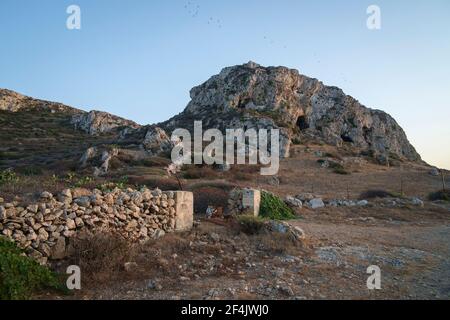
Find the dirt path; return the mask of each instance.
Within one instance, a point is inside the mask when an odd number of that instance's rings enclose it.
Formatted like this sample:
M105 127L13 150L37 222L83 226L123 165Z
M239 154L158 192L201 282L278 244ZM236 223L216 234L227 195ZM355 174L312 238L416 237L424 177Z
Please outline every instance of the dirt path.
M375 207L362 212L355 218L355 213L346 209L341 212L317 211L291 223L304 229L308 238L300 247L290 245L284 238L274 238L273 234L266 236L250 236L237 232L234 226L223 226L204 221L186 235L167 235L165 240L149 246L137 261L137 269L121 274L120 279L99 285L88 285L71 298L80 299L450 299L450 221L447 211L435 211L423 208L421 212L403 209L392 212L381 211ZM381 290L367 290L367 267L375 265L381 268Z
M348 266L355 271L364 269L371 265L376 265L380 267L382 272L382 290L376 293L377 298L413 298L426 299L441 298L446 299L450 298L450 225L424 226L414 226L404 223L393 223L389 226L362 226L328 223L303 222L293 223L301 226L311 237L321 242L316 251L318 258L328 264L336 266L336 270ZM359 290L359 294L363 294L363 290Z

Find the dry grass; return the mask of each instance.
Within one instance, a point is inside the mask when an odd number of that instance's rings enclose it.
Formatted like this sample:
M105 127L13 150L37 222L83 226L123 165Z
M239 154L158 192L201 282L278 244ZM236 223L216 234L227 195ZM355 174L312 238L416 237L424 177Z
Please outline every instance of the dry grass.
M138 251L138 247L130 243L118 235L106 233L100 233L90 234L86 233L80 235L71 242L69 263L79 266L82 271L82 275L85 283L94 282L92 283L100 284L115 280L123 274L124 264L131 261L135 258Z

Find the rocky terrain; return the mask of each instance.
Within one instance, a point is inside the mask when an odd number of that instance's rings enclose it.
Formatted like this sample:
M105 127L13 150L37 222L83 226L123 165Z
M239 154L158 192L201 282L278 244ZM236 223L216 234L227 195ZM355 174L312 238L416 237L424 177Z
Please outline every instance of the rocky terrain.
M74 255L50 265L56 270L63 270L67 264L81 264L86 272L82 290L66 297L53 292L43 293L35 298L70 299L227 299L347 299L450 298L449 267L449 232L448 172L425 164L394 119L384 112L367 108L338 88L327 86L294 70L283 67L264 67L252 62L243 65L226 68L203 84L191 90L191 100L185 110L168 121L153 125L142 125L99 111L86 112L62 104L33 99L8 90L0 90L0 233L5 237L12 238L42 262L56 254L79 230L97 233L99 238L81 239ZM281 162L277 176L261 176L259 165L184 166L177 171L170 170L171 132L177 128L192 129L195 120L203 120L203 130L210 128L281 129ZM263 221L263 227L251 224L258 232L249 232L239 220L223 215L228 211L244 213L241 196L233 192L242 187L274 194L293 210L294 218L285 222ZM169 233L174 230L172 211L174 200L169 192L182 190L194 193L195 224L192 230L181 233ZM383 276L383 290L368 291L366 268L373 264L381 266ZM105 230L114 232L118 237L102 236ZM210 208L213 216L205 214Z

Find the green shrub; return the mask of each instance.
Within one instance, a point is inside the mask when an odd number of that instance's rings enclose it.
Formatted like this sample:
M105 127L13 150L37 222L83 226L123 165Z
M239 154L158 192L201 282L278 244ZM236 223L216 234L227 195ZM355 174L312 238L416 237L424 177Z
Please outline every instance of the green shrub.
M292 208L291 208L281 199L274 194L263 191L261 195L261 200L260 215L265 218L276 220L286 220L295 218L295 213Z
M448 190L442 190L440 191L431 193L428 197L430 201L438 201L436 200L450 201L450 191Z
M39 290L46 289L55 289L62 290L62 284L55 274L45 267L40 265L32 259L24 255L22 251L13 243L5 239L0 237L0 300L17 300L30 298L32 294Z

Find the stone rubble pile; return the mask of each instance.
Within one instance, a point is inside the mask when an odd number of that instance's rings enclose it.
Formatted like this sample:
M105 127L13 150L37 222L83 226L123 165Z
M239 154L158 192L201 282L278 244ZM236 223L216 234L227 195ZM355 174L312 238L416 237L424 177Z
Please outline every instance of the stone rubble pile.
M5 236L18 244L30 256L45 264L48 259L62 259L65 254L65 249L69 239L74 237L79 232L83 230L90 231L114 232L131 241L145 241L151 238L158 238L176 229L176 202L178 198L175 192L163 192L158 189L151 191L145 188L140 191L129 189L123 191L117 188L112 191L103 192L99 190L90 191L85 189L67 189L55 196L48 192L43 192L38 203L23 206L17 202L0 204L0 236Z
M370 202L367 200L358 200L336 199L322 200L322 198L309 193L292 196L287 196L284 201L290 206L294 208L299 208L306 207L312 209L317 209L327 207L365 207L370 206L393 207L401 207L409 205L424 207L424 201L416 197L406 198L388 198L374 199Z

